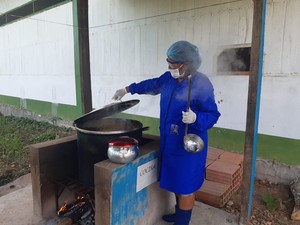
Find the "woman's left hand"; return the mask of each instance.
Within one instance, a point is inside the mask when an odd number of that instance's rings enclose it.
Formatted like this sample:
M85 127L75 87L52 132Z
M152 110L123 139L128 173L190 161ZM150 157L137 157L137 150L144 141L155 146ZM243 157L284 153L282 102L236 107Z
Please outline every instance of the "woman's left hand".
M182 119L183 123L188 124L194 123L195 122L197 117L195 113L189 108L190 109L186 112L183 111L182 114Z

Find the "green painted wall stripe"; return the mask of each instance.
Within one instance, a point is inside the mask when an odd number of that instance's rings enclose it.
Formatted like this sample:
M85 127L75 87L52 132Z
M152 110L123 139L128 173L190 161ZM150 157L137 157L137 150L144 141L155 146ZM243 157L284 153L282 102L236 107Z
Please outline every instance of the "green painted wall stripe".
M62 118L69 121L73 121L73 120L81 115L80 113L79 115L76 109L76 106L67 105L63 104L57 104L49 102L40 102L36 100L33 100L27 99L27 109L34 112L37 112L43 115L50 115L54 118Z
M7 96L1 95L0 96L0 102L4 104L15 106L16 108L20 108L20 98Z
M245 132L238 131L234 130L218 128L214 128L209 130L209 138L210 136L209 142L210 146L216 147L235 152L243 152L244 148L244 146Z
M265 135L259 135L257 152L258 156L259 157L267 159L271 159L277 161L290 165L300 165L300 140L285 138L278 137Z
M82 115L79 111L78 113L77 107L75 106L64 104L57 104L49 102L29 99L22 99L14 97L0 95L0 103L3 104L13 106L18 109L24 108L25 109L42 115L49 116L54 118L60 118L65 120L72 121Z

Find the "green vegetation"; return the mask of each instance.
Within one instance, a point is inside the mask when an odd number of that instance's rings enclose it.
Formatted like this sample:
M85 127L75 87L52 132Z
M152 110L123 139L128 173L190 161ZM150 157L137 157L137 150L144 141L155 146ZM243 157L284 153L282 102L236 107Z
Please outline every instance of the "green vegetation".
M276 198L268 194L263 194L262 197L262 199L266 205L266 207L269 211L273 211L277 210L280 204L280 203L279 199Z
M75 131L69 128L58 127L53 125L46 122L39 122L31 119L25 118L19 118L11 116L4 117L0 115L0 186L20 176L30 172L29 145L37 143L55 139L73 134Z

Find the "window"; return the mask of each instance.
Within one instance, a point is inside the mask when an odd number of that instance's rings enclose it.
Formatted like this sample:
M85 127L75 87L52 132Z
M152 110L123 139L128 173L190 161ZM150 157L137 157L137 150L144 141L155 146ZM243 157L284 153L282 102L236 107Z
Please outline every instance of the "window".
M244 75L249 75L250 65L250 63L251 47L235 47L231 48L227 48L225 49L218 55L217 60L217 73L219 74L223 74Z

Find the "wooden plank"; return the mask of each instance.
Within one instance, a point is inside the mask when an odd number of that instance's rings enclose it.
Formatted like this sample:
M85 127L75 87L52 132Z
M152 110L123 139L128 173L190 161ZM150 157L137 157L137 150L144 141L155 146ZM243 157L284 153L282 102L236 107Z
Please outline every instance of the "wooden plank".
M248 224L250 220L250 216L248 214L250 197L251 179L252 167L253 151L255 132L255 127L257 104L258 76L259 70L260 53L262 28L263 4L263 0L254 0L253 25L252 33L252 37L251 58L249 79L248 98L247 113L246 130L244 150L244 166L243 175L241 205L240 224Z
M94 185L95 191L95 207L96 211L95 216L95 224L98 225L110 225L111 223L111 205L112 189L111 191L112 183L112 173L113 169L110 167L115 165L111 163L107 160L108 161L103 161L94 165L94 179L95 187Z
M90 63L89 39L89 34L88 11L88 0L77 0L78 34L79 54L80 74L81 96L82 105L82 109L83 113L89 113L92 109L92 101L91 86Z

